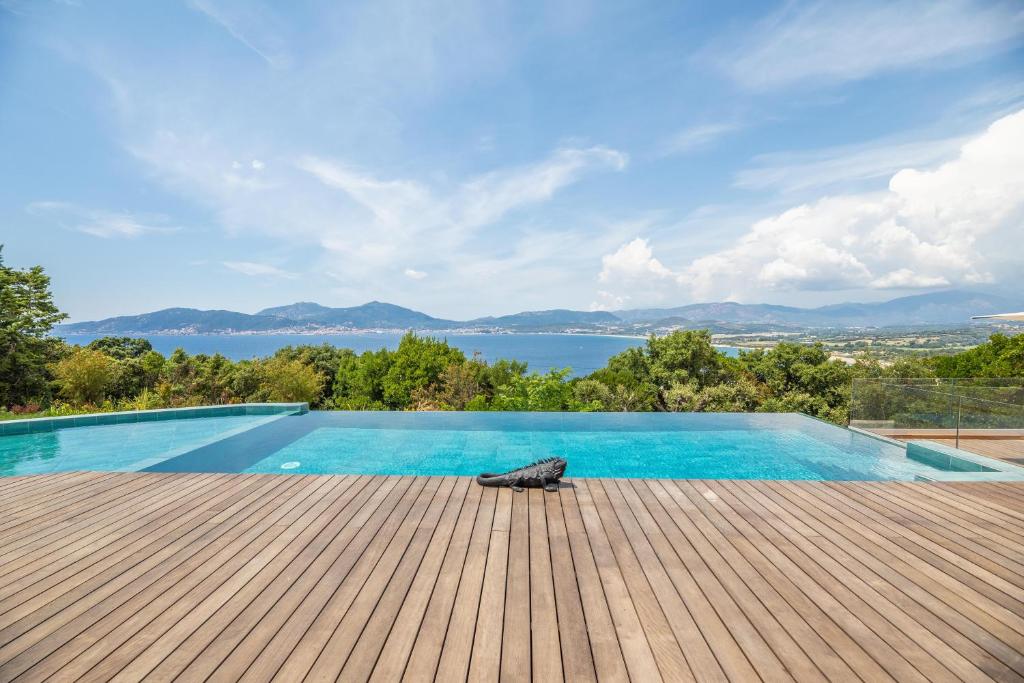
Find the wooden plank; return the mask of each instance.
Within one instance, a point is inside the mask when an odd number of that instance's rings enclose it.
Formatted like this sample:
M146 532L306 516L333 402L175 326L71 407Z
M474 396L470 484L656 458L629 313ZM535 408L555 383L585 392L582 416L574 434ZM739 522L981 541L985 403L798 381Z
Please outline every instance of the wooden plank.
M896 514L910 514L921 523L926 523L929 518L939 517L946 521L938 530L945 531L948 539L963 546L1000 555L1000 562L1009 561L1006 565L1018 573L1022 571L1019 559L1024 553L1024 527L1017 529L1014 522L981 512L971 506L962 504L948 496L934 498L928 494L929 488L921 485L881 486L873 482L866 482L857 489L861 492L871 494Z
M548 493L540 489L532 489L525 493L529 496L530 593L530 618L532 678L539 681L559 680L564 678L562 666L562 646L559 633L551 554L549 544L545 497L557 498L556 494ZM574 644L566 642L566 648L571 649Z
M116 478L110 487L94 497L90 496L62 511L59 517L50 519L44 510L38 518L29 519L4 535L5 541L0 551L6 559L4 571L8 571L17 566L13 561L28 552L42 549L55 541L59 543L61 539L82 529L98 527L116 529L117 523L124 519L124 515L118 513L136 493L159 491L163 482L157 479L134 477L118 484ZM48 520L46 525L38 523L40 518Z
M493 681L499 678L501 663L502 635L506 602L506 580L509 556L509 542L513 505L513 494L508 488L502 488L498 492L489 538L487 556L476 621L467 681ZM437 677L441 680L448 680L441 677L440 670Z
M531 594L529 504L528 493L523 492L512 495L512 509L508 547L507 573L505 577L504 618L501 646L501 679L506 680L529 680L531 673Z
M572 555L567 527L563 512L561 491L555 495L543 495L547 528L548 548L559 638L561 663L565 679L571 681L596 681L597 675L581 594L578 577L583 571L577 570ZM602 624L617 653L619 648L605 607ZM618 674L624 678L626 674L619 652L620 669Z
M913 529L916 536L927 541L929 546L921 546L916 539L890 533L889 538L906 550L970 586L1020 616L1024 615L1024 578L1007 565L1001 556L976 545L973 540L956 534L951 535L944 525L929 524L927 517L922 517L911 509L906 511L903 526ZM884 530L893 522L893 511L890 506L891 500L872 495L872 491L859 487L846 490L847 497L878 513L878 527ZM962 560L967 560L972 566L970 571L963 565Z

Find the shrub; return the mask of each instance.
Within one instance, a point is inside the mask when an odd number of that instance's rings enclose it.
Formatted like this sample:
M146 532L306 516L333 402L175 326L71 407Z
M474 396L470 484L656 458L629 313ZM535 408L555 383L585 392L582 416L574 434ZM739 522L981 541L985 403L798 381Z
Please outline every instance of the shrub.
M114 377L114 361L100 351L80 348L73 351L53 366L53 372L60 386L60 394L75 403L96 405L102 402Z
M325 378L314 369L297 360L292 361L277 359L273 359L265 364L265 379L268 390L268 397L271 401L280 402L302 402L315 403L321 399L325 382Z

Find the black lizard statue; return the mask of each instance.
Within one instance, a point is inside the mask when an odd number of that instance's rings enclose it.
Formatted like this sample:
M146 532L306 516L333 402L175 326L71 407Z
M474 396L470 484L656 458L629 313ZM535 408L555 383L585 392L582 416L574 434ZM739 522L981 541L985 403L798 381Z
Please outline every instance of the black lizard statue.
M491 473L482 473L477 478L477 483L483 486L491 486L495 487L508 486L514 491L521 491L525 488L542 488L546 491L557 491L559 482L567 466L567 460L553 457L540 460L518 469L501 474Z

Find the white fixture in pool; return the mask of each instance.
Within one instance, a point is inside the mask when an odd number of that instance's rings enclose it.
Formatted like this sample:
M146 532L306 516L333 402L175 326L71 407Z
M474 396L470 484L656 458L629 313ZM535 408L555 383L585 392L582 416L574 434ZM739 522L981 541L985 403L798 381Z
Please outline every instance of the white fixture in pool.
M281 469L289 470L297 468L302 464L297 461L290 461L282 464Z

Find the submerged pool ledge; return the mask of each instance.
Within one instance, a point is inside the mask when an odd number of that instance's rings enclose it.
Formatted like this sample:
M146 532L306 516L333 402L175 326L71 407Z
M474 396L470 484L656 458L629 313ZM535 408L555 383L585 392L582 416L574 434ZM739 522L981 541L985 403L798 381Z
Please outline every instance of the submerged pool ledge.
M920 479L934 481L1024 481L1024 468L992 458L973 453L940 443L923 440L907 441L906 450L908 458L948 471L931 474Z
M273 403L239 404L132 411L111 412L47 418L36 418L6 421L0 422L0 436L16 435L51 432L63 429L78 427L121 424L168 420L251 415L295 415L307 413L309 409L308 404L304 403Z

